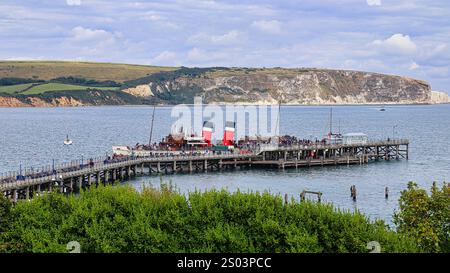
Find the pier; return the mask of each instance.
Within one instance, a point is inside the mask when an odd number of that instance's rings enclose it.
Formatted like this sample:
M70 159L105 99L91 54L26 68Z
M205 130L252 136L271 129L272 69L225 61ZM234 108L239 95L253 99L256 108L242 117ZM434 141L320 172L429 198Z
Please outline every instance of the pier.
M89 164L78 161L51 166L7 173L0 176L0 192L5 196L15 202L21 199L27 200L47 192L56 191L67 194L74 193L95 186L118 183L136 176L145 175L204 172L225 170L259 168L283 170L287 168L296 168L318 166L367 164L372 161L409 159L409 140L403 139L393 140L369 141L362 144L329 144L313 143L306 145L292 145L284 146L268 144L263 144L252 150L242 150L238 152L206 153L195 155L172 155L145 157L129 157L117 159L99 158L94 160Z

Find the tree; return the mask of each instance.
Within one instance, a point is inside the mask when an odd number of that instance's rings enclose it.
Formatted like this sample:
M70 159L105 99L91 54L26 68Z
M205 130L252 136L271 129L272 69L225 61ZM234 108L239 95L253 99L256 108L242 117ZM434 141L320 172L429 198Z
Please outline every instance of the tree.
M0 194L0 233L4 232L7 228L10 222L10 213L12 205L10 201L3 196L3 194Z
M446 253L450 252L450 184L444 182L440 189L434 182L431 188L431 194L428 194L426 190L419 188L417 184L409 181L407 189L401 192L401 196L399 200L399 211L394 214L394 222L397 226L399 232L405 233L415 238L419 246L424 250L428 252L442 252Z
M7 231L11 221L11 211L12 205L10 201L4 197L4 195L0 193L0 254L6 247L6 243L5 245L2 238L4 233L5 232Z

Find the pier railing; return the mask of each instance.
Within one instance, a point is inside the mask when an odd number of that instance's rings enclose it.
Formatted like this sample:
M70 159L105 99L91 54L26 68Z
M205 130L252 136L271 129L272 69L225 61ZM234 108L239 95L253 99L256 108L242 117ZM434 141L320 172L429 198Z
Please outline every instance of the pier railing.
M197 160L225 159L229 159L255 156L257 154L251 153L244 154L240 153L227 153L225 154L212 154L190 155L174 155L162 156L140 157L131 157L111 159L99 158L92 160L93 164L81 164L77 161L57 165L54 169L48 166L40 169L33 169L36 171L32 172L28 170L22 174L19 172L10 172L1 176L0 177L0 188L7 188L13 184L16 185L19 181L22 186L29 186L42 183L42 182L52 180L57 181L69 177L73 177L96 172L100 172L106 169L118 168L131 165L138 165L144 163L167 162Z
M304 144L294 144L290 145L274 144L260 144L258 148L256 149L258 153L266 151L273 151L280 150L278 151L291 150L310 150L333 149L337 149L343 147L343 146L348 147L376 146L387 145L405 145L409 144L409 139L396 139L394 140L373 140L359 143L347 144L335 144L317 143L313 142Z
M99 157L87 161L77 160L66 163L45 166L38 168L27 168L22 171L4 173L0 175L0 189L9 187L12 183L17 184L19 182L25 186L38 184L46 181L53 180L57 181L69 177L74 177L95 172L100 172L106 169L117 168L145 163L149 163L173 161L205 160L216 159L250 158L255 157L266 151L280 151L303 150L337 149L344 147L354 147L392 145L405 145L409 144L409 140L405 139L395 139L393 140L380 140L368 141L364 143L346 144L326 144L313 142L305 144L284 145L270 144L261 144L255 147L250 147L245 153L236 151L230 152L213 153L211 152L194 155L190 154L182 155L156 155L144 157L125 157L121 158Z

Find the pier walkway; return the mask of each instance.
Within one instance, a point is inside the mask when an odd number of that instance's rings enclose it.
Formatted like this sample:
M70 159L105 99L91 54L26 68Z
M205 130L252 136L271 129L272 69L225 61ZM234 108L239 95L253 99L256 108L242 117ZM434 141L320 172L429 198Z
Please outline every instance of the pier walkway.
M65 193L78 192L82 189L86 189L100 184L117 183L137 175L170 174L185 172L189 173L196 172L218 171L227 169L248 168L273 168L281 170L288 168L334 165L366 164L372 161L397 159L408 159L409 149L409 140L403 139L393 140L370 141L360 144L324 144L314 143L306 145L294 145L284 146L265 144L251 150L211 154L161 156L133 158L129 157L116 159L98 158L88 164L78 161L40 168L30 169L18 172L11 172L0 175L0 192L15 202L19 199L29 199L36 195L55 190Z

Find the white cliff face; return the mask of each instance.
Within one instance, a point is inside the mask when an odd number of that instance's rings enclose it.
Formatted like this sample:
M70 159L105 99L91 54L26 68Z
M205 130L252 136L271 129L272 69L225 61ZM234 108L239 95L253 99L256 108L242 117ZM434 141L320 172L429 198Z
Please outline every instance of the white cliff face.
M139 85L133 88L128 88L121 91L128 93L137 97L148 97L153 96L153 92L151 90L150 85Z
M151 97L167 103L193 103L193 96L202 96L205 103L226 104L230 103L239 104L276 104L280 101L285 104L306 104L310 105L329 104L403 104L430 103L432 99L430 87L428 83L410 78L363 72L335 70L319 70L315 69L305 70L269 70L247 71L235 71L223 70L219 72L204 73L199 76L182 75L165 81L157 81L124 90L124 91L142 97ZM436 100L443 101L446 97L434 95Z
M447 93L438 91L431 91L431 103L439 104L440 103L450 103L450 97Z

